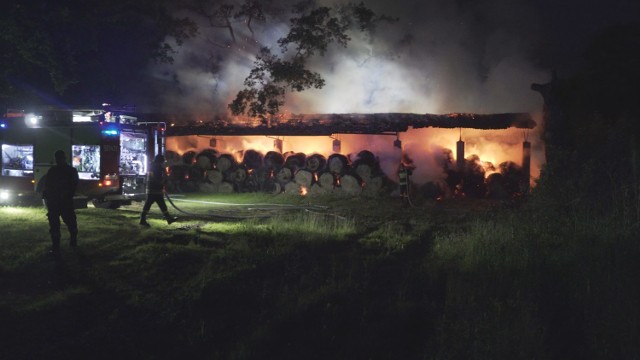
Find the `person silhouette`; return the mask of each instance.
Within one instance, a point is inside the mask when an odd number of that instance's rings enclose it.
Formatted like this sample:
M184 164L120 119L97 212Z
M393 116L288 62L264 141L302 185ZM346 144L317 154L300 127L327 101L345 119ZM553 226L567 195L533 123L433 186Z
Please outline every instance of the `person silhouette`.
M164 168L165 157L160 154L155 157L147 174L147 197L142 210L139 224L148 228L150 225L146 220L147 215L153 203L157 203L163 215L168 224L175 222L177 218L170 215L166 204L164 200L164 186L166 178Z
M51 251L54 255L59 253L61 233L60 230L60 217L68 228L70 236L70 247L76 248L78 231L77 222L73 200L79 180L78 173L76 169L67 163L65 151L58 150L54 153L55 165L50 168L45 176L43 193L42 197L47 209L47 216L49 224L49 231L52 242L52 246Z

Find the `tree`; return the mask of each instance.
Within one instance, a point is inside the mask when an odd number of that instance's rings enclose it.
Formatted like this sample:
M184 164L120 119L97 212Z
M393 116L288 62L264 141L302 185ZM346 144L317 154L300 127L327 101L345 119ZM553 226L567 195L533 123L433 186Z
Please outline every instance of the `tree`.
M82 100L89 88L102 90L102 95L118 93L116 79L132 78L149 59L165 62L171 62L176 49L164 40L170 35L178 46L186 39L195 35L198 29L190 19L173 15L169 0L116 0L108 2L71 0L65 2L41 0L29 1L19 1L3 6L0 16L0 26L3 30L0 34L0 100L7 102L31 102L46 93Z
M267 46L261 49L248 76L243 83L245 87L228 106L234 116L244 114L251 116L264 118L277 114L284 103L286 91L301 91L312 88L322 88L325 82L320 74L307 69L307 61L317 54L323 57L331 43L346 47L351 39L347 32L353 29L372 32L380 21L394 21L390 17L376 15L362 3L341 5L336 7L316 6L313 1L304 1L294 6L293 12L297 16L290 19L290 28L288 34L278 40L281 55L275 55Z

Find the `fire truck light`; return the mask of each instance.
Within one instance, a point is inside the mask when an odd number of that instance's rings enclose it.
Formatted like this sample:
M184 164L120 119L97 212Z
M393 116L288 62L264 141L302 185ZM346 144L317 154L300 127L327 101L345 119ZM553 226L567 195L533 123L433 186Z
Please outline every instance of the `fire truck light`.
M2 129L6 128L6 124L4 123L0 123L0 128L4 128Z
M105 187L106 186L110 186L112 185L112 181L110 180L105 180L103 182Z
M108 136L114 136L118 135L118 130L110 129L105 129L107 130L102 130L102 132L101 133Z
M29 114L25 116L25 122L27 126L32 127L36 127L38 124L41 117L34 114Z

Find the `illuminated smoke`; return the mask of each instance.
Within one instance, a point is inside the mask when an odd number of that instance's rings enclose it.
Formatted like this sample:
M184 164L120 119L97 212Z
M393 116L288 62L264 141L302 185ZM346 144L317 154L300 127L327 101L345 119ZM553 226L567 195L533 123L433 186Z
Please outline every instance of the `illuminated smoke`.
M466 112L485 113L512 112L534 112L541 108L540 95L528 89L532 82L545 83L549 77L547 72L533 65L538 43L535 9L520 2L489 0L473 2L454 2L447 0L429 0L418 2L405 0L391 1L366 1L374 11L399 18L397 23L381 23L373 35L354 33L347 49L333 45L325 56L312 59L311 68L325 76L326 86L322 89L288 94L285 111L296 113L403 112L431 113ZM162 100L154 105L166 111L203 114L226 113L226 106L241 88L260 46L269 46L276 52L278 38L286 34L288 13L280 12L281 19L271 18L264 23L254 21L255 39L238 19L233 23L237 42L233 44L227 31L221 28L211 28L200 18L200 35L180 48L173 65L154 66L150 70L156 81L155 88ZM284 8L295 1L277 1ZM325 0L318 3L332 4L339 2ZM265 1L266 6L274 6L275 1Z

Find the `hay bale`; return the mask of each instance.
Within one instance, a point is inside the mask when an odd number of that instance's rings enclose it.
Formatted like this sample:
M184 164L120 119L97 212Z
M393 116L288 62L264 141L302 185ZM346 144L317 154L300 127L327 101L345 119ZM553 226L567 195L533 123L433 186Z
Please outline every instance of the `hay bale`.
M218 191L220 193L226 194L233 193L234 191L234 189L233 184L225 181L219 184Z
M308 189L311 185L314 179L314 176L312 172L308 170L304 169L300 169L295 173L294 177L294 181L298 184L302 186L304 186Z

